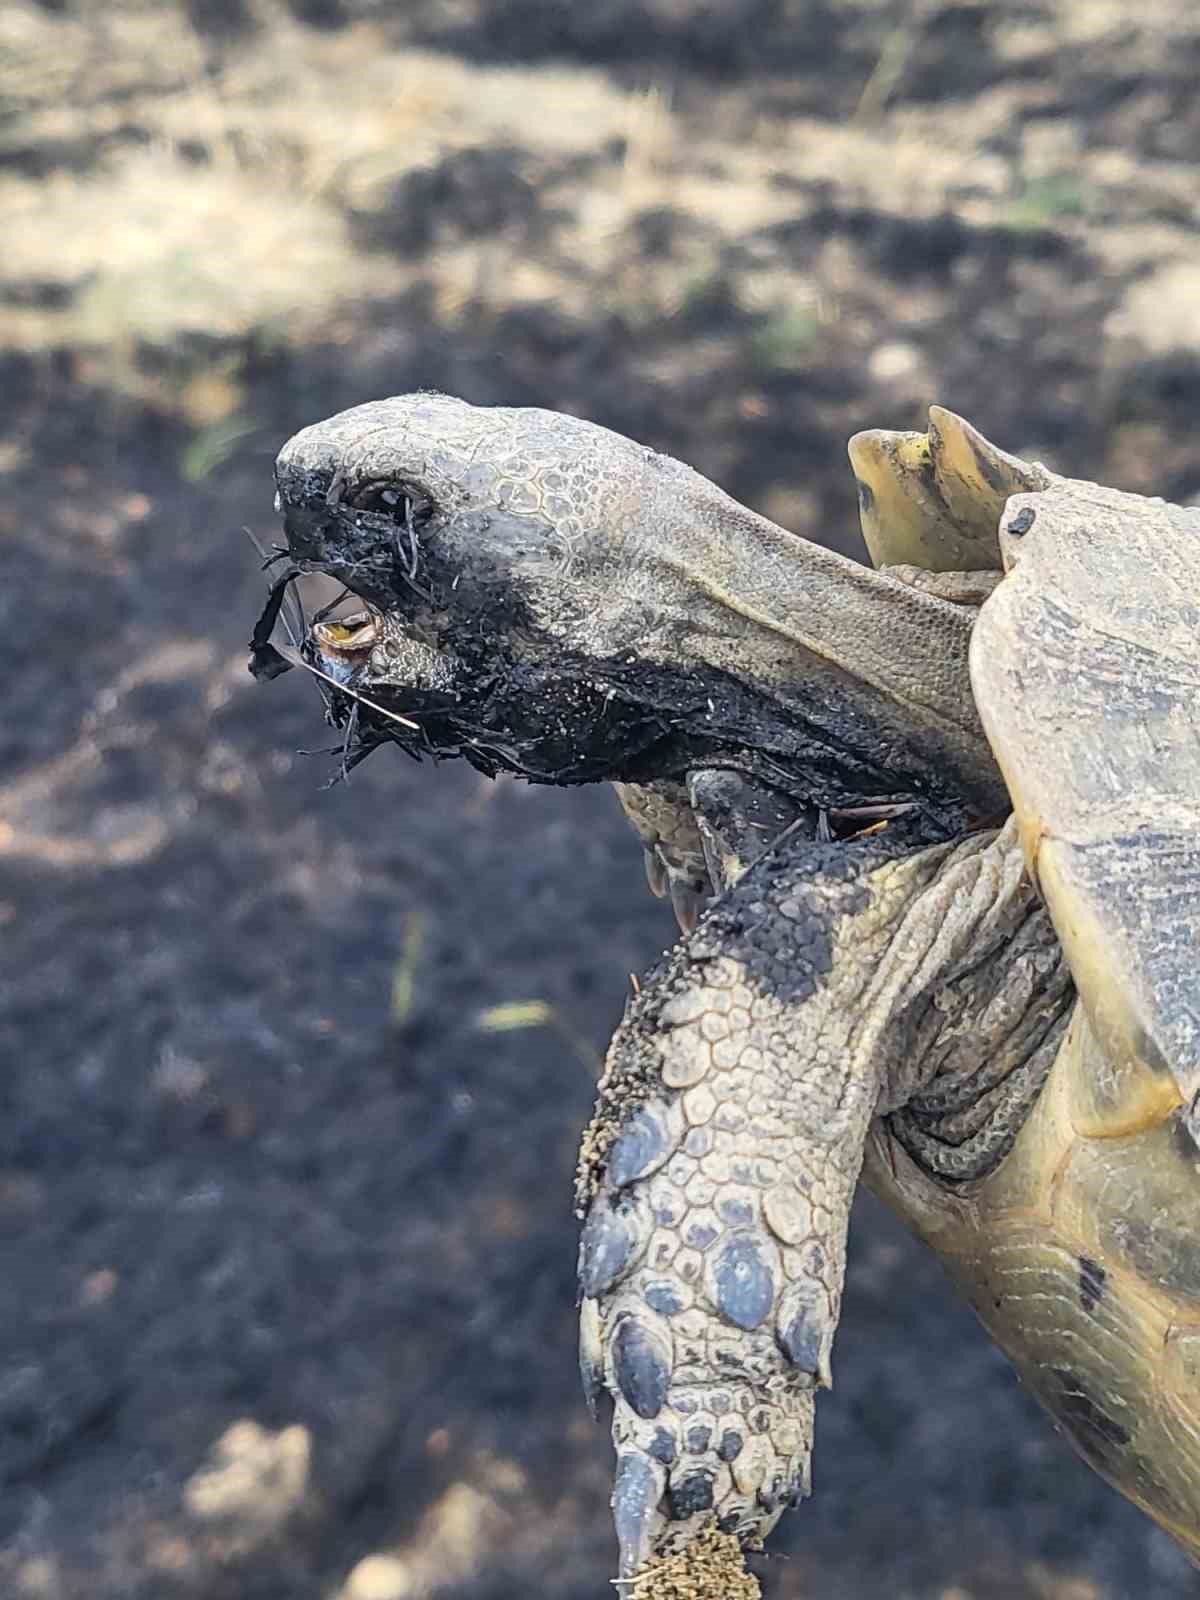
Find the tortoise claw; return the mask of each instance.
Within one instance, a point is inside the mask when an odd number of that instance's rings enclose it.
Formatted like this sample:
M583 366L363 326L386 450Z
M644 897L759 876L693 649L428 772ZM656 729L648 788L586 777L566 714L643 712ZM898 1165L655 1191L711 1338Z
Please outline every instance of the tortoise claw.
M618 1460L611 1503L619 1551L619 1575L623 1578L633 1577L648 1561L654 1549L658 1532L665 1525L666 1519L660 1507L666 1484L665 1469L642 1452L621 1453Z
M598 1402L603 1392L604 1362L601 1319L597 1300L586 1296L581 1302L579 1317L579 1364L581 1381L588 1410L593 1421L598 1420Z
M682 933L688 936L695 928L706 903L706 896L693 880L670 874L670 896L674 912Z
M668 877L666 868L656 848L643 847L643 862L648 886L655 897L660 899L666 896L668 888Z

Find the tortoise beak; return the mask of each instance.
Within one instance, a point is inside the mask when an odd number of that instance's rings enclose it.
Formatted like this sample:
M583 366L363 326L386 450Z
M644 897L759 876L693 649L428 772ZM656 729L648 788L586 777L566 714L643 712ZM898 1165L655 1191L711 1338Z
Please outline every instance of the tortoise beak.
M321 654L344 658L360 657L368 654L380 637L379 615L372 610L365 610L342 618L315 623L311 631L313 641Z

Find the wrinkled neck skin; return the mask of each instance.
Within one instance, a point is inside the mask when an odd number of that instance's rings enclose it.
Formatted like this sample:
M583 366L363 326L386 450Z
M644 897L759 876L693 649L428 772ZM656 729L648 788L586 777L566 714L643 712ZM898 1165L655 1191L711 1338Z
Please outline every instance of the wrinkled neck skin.
M1026 870L1016 822L942 843L929 819L913 815L892 821L882 833L840 845L814 845L791 835L739 879L721 882L730 909L712 913L757 929L763 904L781 906L800 893L824 908L815 920L835 927L847 912L846 880L854 878L853 916L842 927L843 951L830 965L824 1004L846 1020L847 1038L835 1055L836 1071L845 1075L834 1098L844 1107L857 1094L923 1172L940 1186L968 1184L994 1170L1011 1146L1054 1061L1076 998L1070 971L1047 911ZM786 1030L789 1038L803 1037L807 1011Z
M687 466L591 424L553 413L477 408L434 395L366 405L298 435L281 453L277 473L293 556L338 577L386 613L385 638L361 672L357 686L422 723L424 747L545 782L678 778L699 765L737 765L799 799L830 806L917 800L942 817L949 831L1005 807L1004 789L975 714L966 668L970 618L964 611L801 540L745 508ZM436 510L405 572L388 519L350 510L357 484L390 479L417 480Z
M887 960L900 975L892 1001L879 1007L887 1048L876 1112L919 1170L941 1187L967 1185L993 1171L1006 1156L1053 1064L1076 1000L1071 974L1048 913L1028 875L1015 821L1011 818L997 833L980 833L902 858L896 869L909 879L908 901L894 930Z
M921 799L952 814L955 823L1003 810L1007 798L975 715L967 674L968 615L795 537L706 485L709 493L681 498L670 494L655 514L659 556L678 583L679 603L643 608L643 625L627 652L583 653L580 669L651 709L674 731L688 767L703 764L704 755L742 753L744 766L786 790L786 773L800 777L791 793L827 806Z

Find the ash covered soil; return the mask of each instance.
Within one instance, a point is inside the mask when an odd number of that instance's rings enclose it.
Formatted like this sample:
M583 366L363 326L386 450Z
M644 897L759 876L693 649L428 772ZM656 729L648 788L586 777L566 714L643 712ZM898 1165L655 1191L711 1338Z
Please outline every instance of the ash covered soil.
M6 1298L0 1329L0 1590L60 1600L359 1600L601 1596L612 1568L608 1440L586 1420L575 1373L571 1169L601 1056L630 982L673 935L609 793L537 790L379 755L332 789L317 693L297 675L256 687L244 646L266 588L243 527L272 540L272 454L295 428L357 401L420 386L583 413L690 461L789 528L858 551L844 440L856 427L917 425L931 399L965 412L1002 445L1072 472L1183 500L1200 494L1197 211L1200 27L1176 1L1034 0L985 6L953 0L616 0L602 7L510 0L12 3L0 25L0 528L5 560L0 805L0 1215ZM770 1597L1093 1600L1194 1595L1197 1579L1171 1544L1072 1457L916 1244L867 1200L857 1213L834 1393L821 1401L813 1501L786 1522L762 1571Z

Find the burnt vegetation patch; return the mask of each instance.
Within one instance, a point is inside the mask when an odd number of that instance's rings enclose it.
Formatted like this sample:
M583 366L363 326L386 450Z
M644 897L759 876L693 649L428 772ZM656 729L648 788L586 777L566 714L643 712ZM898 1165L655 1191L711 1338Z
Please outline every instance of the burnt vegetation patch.
M350 211L355 234L367 248L390 250L406 258L419 258L434 249L464 239L481 239L503 233L530 245L542 244L563 212L545 202L531 153L513 146L489 145L450 152L433 165L417 168L391 184L384 195L369 208Z
M736 0L718 5L695 6L684 0L614 0L603 6L562 6L554 0L490 0L450 19L436 0L415 0L409 24L418 40L487 60L556 60L608 65L621 72L645 72L656 68L725 80L738 80L746 75L811 66L821 59L823 50L836 49L847 33L845 9L823 0L797 7L793 0Z

